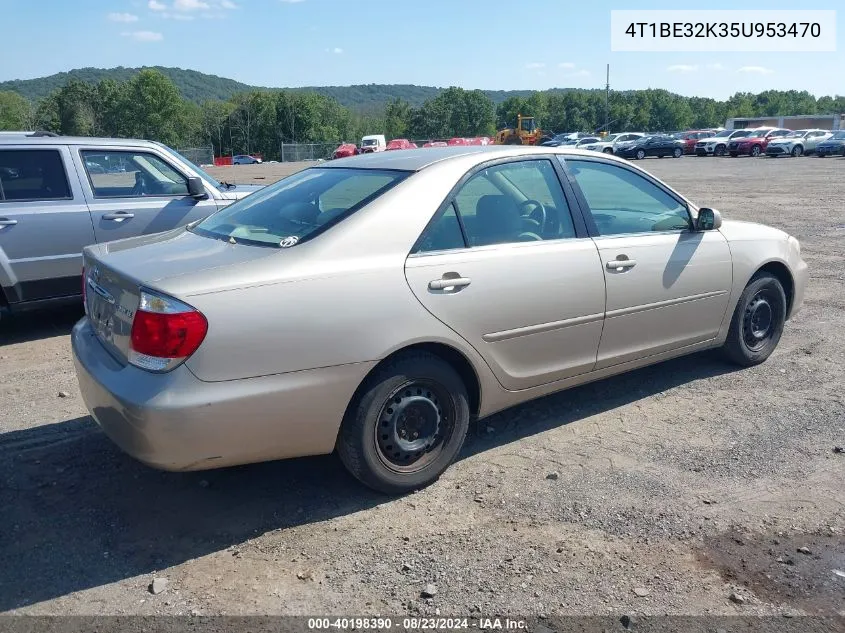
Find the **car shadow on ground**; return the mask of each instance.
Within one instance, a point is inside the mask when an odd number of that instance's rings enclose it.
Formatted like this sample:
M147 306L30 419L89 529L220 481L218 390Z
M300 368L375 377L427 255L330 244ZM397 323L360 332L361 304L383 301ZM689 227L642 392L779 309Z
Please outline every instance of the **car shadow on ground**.
M357 512L391 500L358 484L343 469L336 456L313 457L195 473L166 473L149 469L121 453L87 416L0 435L0 612L21 607L170 567L241 543L269 531L313 523ZM732 371L732 366L705 352L563 392L502 412L479 423L484 432L471 435L462 454L463 459L517 439L577 421L683 384Z
M74 304L48 310L42 310L9 314L3 314L0 318L0 348L9 345L59 336L68 335L77 321L83 317L84 313L81 302L78 304Z

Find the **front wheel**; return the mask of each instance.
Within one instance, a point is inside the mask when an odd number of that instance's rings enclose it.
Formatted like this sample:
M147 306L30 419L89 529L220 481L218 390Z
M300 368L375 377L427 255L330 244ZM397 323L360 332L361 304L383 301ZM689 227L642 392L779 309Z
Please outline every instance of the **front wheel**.
M681 157L683 152L682 151L680 148L676 148L673 152L673 157L675 158L679 158Z
M726 146L722 145L720 145L715 148L714 153L717 156L724 156L726 152Z
M755 157L756 157L760 156L761 152L761 147L758 145L754 145L751 150L750 156Z
M640 160L644 159L646 155L644 151L644 150L641 149L636 152L636 157L639 161Z
M465 384L453 367L438 357L428 353L416 352L401 355L376 370L362 386L345 415L337 441L337 450L344 465L358 479L367 486L383 493L400 494L424 487L435 481L457 457L467 433L470 415L469 401Z
M728 359L742 366L752 366L764 362L775 349L781 337L785 322L787 306L786 294L780 281L773 275L763 272L757 272L751 279L744 290L735 308L728 335L722 350Z
M613 154L613 149L609 147L603 150L603 153L609 154Z
M791 153L792 157L798 157L802 155L803 153L803 147L799 145L796 145L793 149Z

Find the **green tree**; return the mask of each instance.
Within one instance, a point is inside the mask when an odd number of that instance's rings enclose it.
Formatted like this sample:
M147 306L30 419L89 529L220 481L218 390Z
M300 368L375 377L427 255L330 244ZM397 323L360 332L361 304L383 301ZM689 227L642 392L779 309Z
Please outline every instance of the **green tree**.
M406 137L411 123L411 107L409 103L399 98L389 100L385 108L384 121L384 126L385 134L389 139L402 138Z
M155 70L142 70L139 74L126 83L126 110L127 134L134 137L157 140L171 146L178 146L181 139L185 117L185 105L175 84L163 74Z
M27 100L16 92L6 91L0 92L0 129L7 130L27 130L31 128L34 121L32 106Z

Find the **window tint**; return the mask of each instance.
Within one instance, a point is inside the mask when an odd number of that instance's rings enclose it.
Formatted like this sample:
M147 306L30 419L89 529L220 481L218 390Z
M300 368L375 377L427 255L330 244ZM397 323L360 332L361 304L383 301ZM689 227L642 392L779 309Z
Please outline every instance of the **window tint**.
M601 235L611 235L689 229L689 212L686 207L659 187L640 175L626 168L605 163L567 159L566 164L575 178L589 205L592 216Z
M408 176L409 172L367 169L341 168L310 168L283 179L213 214L192 229L198 234L219 239L230 239L240 243L279 247L284 240L285 246L292 246L313 236L359 209Z
M29 201L67 199L72 198L62 159L58 150L0 150L0 201Z
M469 247L505 243L547 240L576 237L571 214L552 163L546 160L505 163L487 168L473 175L456 194L452 208L429 227L420 240L418 252L464 247L455 209L459 213Z
M139 197L162 196L188 196L187 179L163 160L151 153L122 151L82 151L81 156L95 196L100 197Z

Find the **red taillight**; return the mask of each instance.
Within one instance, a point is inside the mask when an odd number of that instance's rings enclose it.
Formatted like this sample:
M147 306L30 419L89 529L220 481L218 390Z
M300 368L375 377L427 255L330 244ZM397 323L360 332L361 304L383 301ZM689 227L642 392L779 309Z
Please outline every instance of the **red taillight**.
M132 325L130 339L130 363L142 368L157 371L170 370L196 351L207 334L208 326L206 318L194 308L174 299L142 291L139 308L135 313Z

